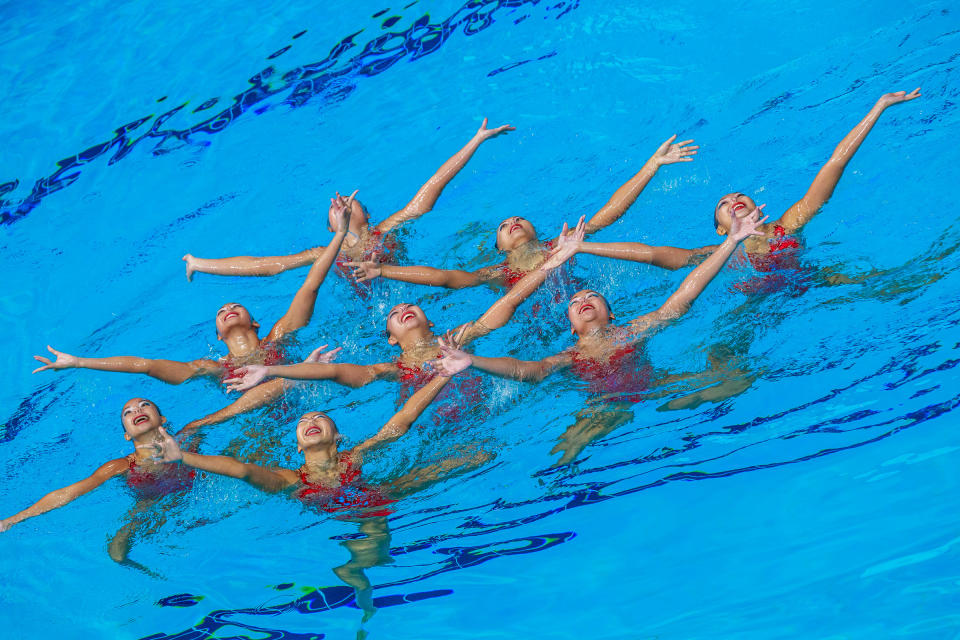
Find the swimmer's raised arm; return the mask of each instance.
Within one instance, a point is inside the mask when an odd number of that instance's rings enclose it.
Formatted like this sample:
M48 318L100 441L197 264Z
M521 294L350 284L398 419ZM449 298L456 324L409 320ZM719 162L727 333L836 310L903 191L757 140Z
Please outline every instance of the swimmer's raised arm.
M803 198L789 208L777 222L781 226L789 233L799 230L814 217L831 196L846 167L883 112L892 105L912 100L921 96L919 87L909 94L903 91L883 95L863 119L839 143L828 161L820 170Z
M398 439L408 432L413 423L417 420L451 378L452 376L466 368L466 364L451 363L445 373L436 376L412 395L398 412L373 436L363 441L351 450L351 454L360 454ZM441 346L445 345L441 339Z
M565 222L561 234L557 241L557 246L546 261L537 269L528 273L488 309L478 320L463 327L457 338L457 344L464 344L503 326L510 320L519 306L542 285L550 272L559 267L576 253L585 233L585 219L582 215L575 229L569 233Z
M731 229L727 237L718 249L687 275L678 288L658 310L640 316L630 322L630 328L635 332L642 332L656 327L679 317L687 311L693 302L715 277L740 243L749 236L762 236L763 232L758 228L766 222L767 218L760 218L761 208L766 205L762 205L744 218L734 217Z
M692 249L687 249L665 246L653 246L637 242L611 242L607 243L587 242L581 242L577 253L588 254L615 259L646 263L659 267L671 270L675 270L689 265L701 256L708 255L716 250L720 245L713 245Z
M60 507L93 490L111 478L121 474L128 470L129 466L127 458L119 458L109 461L101 466L89 477L60 489L50 492L30 507L0 521L0 532L5 531L15 524L27 519L47 512Z
M47 349L56 357L53 362L47 357L35 355L34 359L44 364L33 371L35 373L46 370L56 370L72 368L82 368L105 371L144 374L170 384L179 384L189 379L202 376L219 376L222 370L219 362L207 359L201 359L185 362L160 359L153 359L131 356L123 356L99 358L84 358L58 351L48 345Z
M267 492L277 492L296 483L298 479L296 472L280 468L273 469L250 463L245 463L229 456L207 455L181 450L179 444L160 426L161 441L156 446L158 450L155 460L169 463L180 462L194 468L219 475L240 479Z
M488 130L486 117L477 132L465 146L441 166L437 171L418 191L413 198L404 208L390 216L375 227L380 231L386 232L403 223L417 218L431 210L445 187L467 163L480 145L485 141L509 131L513 131L514 127L505 125Z
M593 233L608 226L620 218L634 202L661 166L679 162L691 162L699 147L690 145L694 140L686 140L675 144L676 133L659 146L655 152L632 178L619 188L608 201L587 223L586 230L588 234Z
M353 191L349 198L345 198L338 193L336 199L332 199L337 226L337 230L333 240L315 261L308 273L303 284L297 292L287 312L275 324L265 339L266 342L276 341L285 335L306 325L311 318L315 307L318 291L336 258L348 230L352 204L357 191Z
M369 365L359 365L347 363L300 363L289 365L250 365L238 368L234 372L234 377L225 380L230 391L244 391L252 388L268 377L302 380L329 380L345 386L357 388L378 380L394 377L398 371L394 363L380 363Z

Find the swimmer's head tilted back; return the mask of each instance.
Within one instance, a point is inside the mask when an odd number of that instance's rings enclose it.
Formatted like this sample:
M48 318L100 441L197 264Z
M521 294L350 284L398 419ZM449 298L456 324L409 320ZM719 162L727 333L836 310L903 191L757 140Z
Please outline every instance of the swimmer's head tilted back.
M242 305L238 303L232 302L223 305L217 312L215 321L218 339L223 340L226 335L232 331L252 331L255 338L260 325L252 319L250 312Z
M430 339L433 335L431 330L434 325L426 316L424 312L418 305L407 303L401 303L394 306L387 315L386 330L389 344L403 346L418 340Z
M734 215L740 218L744 218L756 209L756 205L750 197L742 193L736 192L727 194L720 199L715 207L714 220L715 229L718 235L726 235L730 227Z
M497 230L495 247L501 251L509 251L517 248L529 242L537 240L537 234L532 224L527 220L519 216L515 216L506 219L499 224Z
M366 207L358 200L355 197L351 206L351 215L349 225L349 229L357 235L369 224L369 216ZM328 211L328 230L334 233L337 228L338 224L338 218L336 214L335 203L331 202Z
M607 326L614 317L609 305L603 296L592 290L581 290L574 294L568 302L567 314L571 324L571 333L580 336L587 335L593 331Z
M335 451L342 437L332 419L324 413L319 411L305 413L298 421L296 432L298 452L302 452L312 449L331 449Z
M121 414L121 420L125 433L125 440L132 440L160 427L166 423L166 419L162 414L156 404L149 400L142 398L132 398L124 404Z

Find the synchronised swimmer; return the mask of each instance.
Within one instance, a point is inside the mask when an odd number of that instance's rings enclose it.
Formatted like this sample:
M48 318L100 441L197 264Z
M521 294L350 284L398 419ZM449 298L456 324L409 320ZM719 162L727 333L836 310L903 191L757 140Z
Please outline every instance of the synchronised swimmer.
M754 298L783 288L785 273L798 268L799 233L831 197L847 165L887 107L920 97L920 90L885 94L837 146L801 199L772 221L751 197L741 192L725 194L714 207L713 225L722 242L692 249L627 242L592 242L585 239L622 218L663 165L692 161L699 148L674 136L661 144L645 164L588 220L585 215L572 230L565 223L558 237L541 240L531 222L520 216L507 217L495 228L495 244L504 261L472 271L402 264L402 248L393 232L430 211L450 181L462 170L483 142L513 130L510 124L487 129L487 119L466 145L444 163L405 206L375 226L356 195L333 197L327 212L332 242L288 255L210 259L184 255L188 280L197 273L265 277L300 267L310 267L286 312L261 339L260 326L247 307L233 301L221 306L215 316L216 335L228 352L220 359L202 358L186 362L130 356L79 357L48 347L53 358L38 355L35 373L76 368L144 374L175 386L196 378L214 378L239 397L217 412L190 421L174 437L155 402L134 397L120 410L124 438L133 444L132 454L103 463L89 477L47 494L31 506L0 521L0 531L64 505L120 475L136 497L125 524L107 543L111 559L150 572L128 557L132 540L146 529L150 518L176 508L198 480L196 469L243 480L268 493L284 492L311 508L358 524L363 537L345 542L351 559L333 571L355 590L357 603L367 616L373 613L372 587L363 570L389 561L389 517L396 501L435 482L487 463L493 456L476 447L381 484L365 481L362 471L364 453L402 438L430 404L450 427L461 421L461 412L486 403L477 375L463 372L469 368L499 377L535 382L564 370L587 386L589 399L556 448L559 466L573 461L586 445L632 419L631 407L649 398L652 388L683 377L654 371L643 346L655 332L684 314L742 245L740 264L753 274L735 287ZM467 352L464 347L509 323L521 305L576 253L649 264L671 270L694 266L675 291L656 309L618 325L612 307L601 292L584 287L566 300L553 296L566 314L576 344L549 357L531 360ZM373 365L333 361L340 349L316 348L303 363L289 357L289 337L312 320L321 286L334 265L362 300L370 296L370 281L380 278L456 290L490 284L503 293L481 316L438 332L422 307L412 302L399 302L382 318L387 346L400 352ZM326 380L354 389L382 379L398 383L397 412L380 430L348 449L340 450L341 433L328 414L315 410L301 416L294 435L304 463L297 469L273 467L201 451L204 428L278 401L291 380ZM472 382L447 386L454 377Z

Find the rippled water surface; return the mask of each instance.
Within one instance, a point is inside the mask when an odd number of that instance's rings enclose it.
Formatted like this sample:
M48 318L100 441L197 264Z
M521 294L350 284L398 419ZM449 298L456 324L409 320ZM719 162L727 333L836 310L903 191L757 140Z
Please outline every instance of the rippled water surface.
M226 404L227 396L213 384L164 385L151 379L89 371L28 374L46 344L78 354L130 354L186 360L222 353L210 320L221 303L239 299L263 320L280 317L305 273L296 270L271 278L183 277L182 255L279 254L327 243L326 199L358 188L375 221L400 208L438 165L467 141L484 117L518 130L484 144L430 212L401 233L408 263L474 268L497 261L492 228L504 217L522 214L545 235L597 208L674 132L702 145L695 162L663 168L627 215L595 238L692 247L715 241L710 215L719 196L740 189L778 215L799 198L835 145L884 92L923 86L923 97L885 113L847 170L833 199L803 233L802 286L749 299L733 287L743 273L725 269L685 317L652 339L647 354L658 373L707 372L619 410L620 427L586 445L572 465L553 467L590 395L574 380L558 375L537 386L484 378L486 406L469 408L455 429L429 417L365 470L381 481L464 450L494 453L490 462L402 501L389 520L393 563L368 570L379 612L362 628L374 638L960 638L960 533L957 426L960 301L957 200L960 15L952 2L637 3L592 0L351 3L6 3L2 5L0 197L6 383L0 390L0 516L9 515L129 450L116 419L124 400L149 396L177 426ZM133 502L118 479L67 506L1 533L3 638L355 638L362 624L350 590L333 575L358 528L225 478L206 477L136 540L130 555L153 574L114 564L105 543L126 521ZM297 335L296 356L326 342L343 346L341 361L380 362L396 356L381 332L387 309L399 300L419 301L440 330L476 318L499 294L489 289L437 290L381 281L366 301L333 275L324 285L314 321ZM275 464L297 464L293 426L301 411L326 408L352 443L374 432L395 410L396 385L383 381L358 390L299 383L278 406L210 428L202 447ZM570 274L606 295L621 322L657 307L686 274L580 256ZM539 359L572 345L554 283L524 306L513 323L475 345L477 353ZM719 377L740 382L744 392L719 401L689 402Z

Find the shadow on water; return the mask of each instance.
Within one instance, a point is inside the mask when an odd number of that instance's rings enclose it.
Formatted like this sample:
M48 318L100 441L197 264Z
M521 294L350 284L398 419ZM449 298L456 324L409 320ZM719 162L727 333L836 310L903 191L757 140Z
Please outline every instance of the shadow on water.
M282 73L273 66L267 67L248 80L251 86L237 95L229 106L184 129L162 128L172 117L186 109L187 102L159 115L145 115L115 129L113 137L57 162L57 170L48 176L37 180L28 196L16 203L2 198L20 186L19 179L0 183L0 224L11 224L27 215L46 197L73 184L80 176L82 166L110 153L109 166L128 156L141 143L153 144L153 156L163 155L188 145L208 146L210 142L195 137L220 133L244 114L251 111L258 115L275 106L301 107L314 97L321 96L329 102L341 102L354 91L360 78L379 75L404 58L414 61L437 51L458 30L467 36L476 35L494 24L496 15L523 7L535 7L541 0L470 0L445 19L434 23L426 13L405 30L385 33L369 40L357 54L350 56L346 55L359 46L355 40L365 29L343 37L324 60L302 65ZM559 18L577 7L580 0L559 0L546 8ZM212 98L192 110L193 115L207 111L219 104L219 98ZM381 24L382 29L391 28L400 18L392 15ZM290 44L267 57L272 61L290 49ZM527 60L497 69L491 75L531 61ZM277 104L269 102L271 98L285 92L285 97ZM530 16L528 12L513 19L515 25ZM151 122L149 129L139 135L135 133Z

